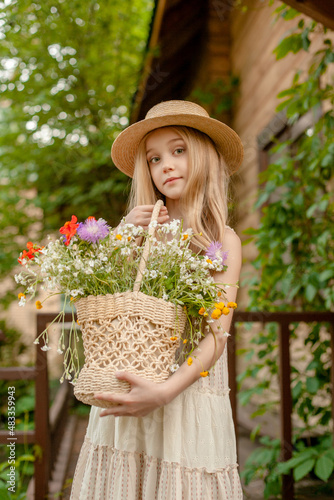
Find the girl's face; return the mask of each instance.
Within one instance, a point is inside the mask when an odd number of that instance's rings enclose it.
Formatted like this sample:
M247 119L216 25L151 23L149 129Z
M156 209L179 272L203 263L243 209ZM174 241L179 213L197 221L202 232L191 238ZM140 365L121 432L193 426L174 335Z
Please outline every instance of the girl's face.
M186 145L184 141L178 133L170 128L166 127L155 130L149 137L146 142L146 156L153 182L158 190L168 199L179 200L187 183L188 177L188 153Z

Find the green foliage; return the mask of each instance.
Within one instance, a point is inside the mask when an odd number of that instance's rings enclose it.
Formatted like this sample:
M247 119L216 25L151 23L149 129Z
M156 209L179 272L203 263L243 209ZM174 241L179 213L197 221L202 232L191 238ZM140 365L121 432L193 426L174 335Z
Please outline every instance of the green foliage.
M280 439L271 440L267 435L260 438L260 443L264 445L259 447L247 458L244 469L241 473L241 477L244 479L246 486L253 480L259 478L263 480L265 484L264 497L266 499L273 495L278 496L281 490L281 477L277 470L277 464L279 460L280 452Z
M0 463L0 498L3 500L23 500L27 498L26 492L29 481L33 474L33 463L35 459L33 454L24 450L15 461L15 464L9 465L7 460ZM15 491L11 492L8 489L9 485L7 482L9 479L10 467L15 467ZM19 452L19 447L17 447L17 452Z
M220 118L222 114L229 112L235 104L236 99L238 95L239 79L236 75L231 75L227 81L219 79L213 82L209 81L193 90L189 96L189 100L196 102L205 107L210 109L210 116L214 117L218 119Z
M67 2L63 0L16 0L1 4L0 87L1 91L0 156L0 278L4 276L16 261L18 252L25 244L27 235L40 239L45 232L56 231L75 212L82 220L91 215L105 218L114 226L124 211L128 179L112 165L110 154L111 145L118 132L127 126L132 97L135 93L142 64L153 4L152 0L77 1Z
M265 482L264 498L279 497L281 490L281 478L283 474L289 474L292 470L295 482L299 481L312 472L318 478L326 482L330 477L334 468L334 448L331 447L332 441L332 435L326 435L319 439L317 444L312 447L306 446L304 441L300 441L296 444L296 448L291 459L285 462L280 462L281 446L279 438L273 440L266 436L261 437L259 441L264 446L259 446L249 457L246 462L245 467L241 474L244 479L246 485L256 479L261 479Z
M292 127L307 111L313 113L313 126L296 138L283 141L275 140L269 153L272 157L272 162L259 178L261 185L254 208L261 211L261 220L258 228L250 228L245 232L256 245L258 253L253 263L257 275L248 280L251 310L317 311L334 310L334 198L333 194L334 170L334 91L329 82L333 70L334 54L331 40L327 38L324 28L323 45L312 58L306 75L296 71L291 87L281 92L278 96L282 101L276 111L285 111L289 123ZM279 492L279 476L293 469L294 480L298 481L310 473L326 482L333 472L333 452L332 443L328 436L331 414L330 405L325 401L331 401L332 395L330 385L330 337L326 330L326 325L311 324L304 342L304 350L312 359L305 368L292 366L292 393L294 414L299 421L298 429L295 429L293 458L288 463L275 465L272 442L262 440L264 460L259 450L250 456L244 472L247 482L256 477L265 477L266 489L266 498ZM257 394L262 394L263 401L252 416L262 415L279 405L277 398L273 397L272 382L278 378L277 358L278 354L277 326L270 324L252 340L247 352L249 363L245 371L239 377L239 384L243 384L247 379L257 377L258 382L240 393L240 402L245 405ZM322 29L313 22L299 21L295 29L288 33L274 51L278 59L301 50L309 50L311 42L310 33ZM277 10L278 15L286 19L297 18L297 12L284 5ZM298 338L297 324L292 324L290 335L292 339ZM314 444L310 440L316 431L324 434ZM308 436L307 445L303 439Z
M34 448L30 445L15 445L15 457L9 460L6 446L0 455L0 498L5 499L20 500L26 498L26 492L29 481L33 475L34 471L33 463L35 459ZM15 430L32 430L34 427L34 412L35 404L34 385L33 381L25 381L21 380L13 382L0 381L1 408L0 428L5 431L8 427L8 413L7 402L8 388L11 384L15 386ZM15 469L15 492L9 492L7 481L13 478L8 475L13 470L11 467ZM15 464L11 461L15 459Z
M316 477L317 477L323 481L327 481L333 472L334 466L334 449L332 446L332 435L328 435L320 439L318 444L312 447L307 447L302 440L298 443L291 459L284 463L279 463L277 467L278 474L286 474L293 470L293 474L295 481L299 481L313 470Z
M0 320L0 329L3 333L5 337L5 341L0 341L0 366L4 367L7 366L18 366L18 356L22 354L26 350L26 346L20 339L20 333L16 329L8 327L4 320Z

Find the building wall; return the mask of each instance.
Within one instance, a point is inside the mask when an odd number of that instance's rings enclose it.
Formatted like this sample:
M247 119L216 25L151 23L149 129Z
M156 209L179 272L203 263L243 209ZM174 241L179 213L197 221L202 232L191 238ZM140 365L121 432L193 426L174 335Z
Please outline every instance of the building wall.
M277 61L273 52L282 37L297 24L296 18L287 22L280 18L276 23L273 13L282 2L275 0L272 6L260 0L247 0L242 3L248 9L234 8L230 13L230 59L232 72L240 77L240 93L233 115L232 126L238 133L243 141L245 153L244 161L239 171L233 178L236 193L238 209L238 221L236 229L242 240L246 240L247 236L242 232L249 227L257 227L259 214L252 209L256 196L258 184L257 175L259 170L258 151L256 143L256 137L269 123L275 115L275 110L280 101L276 96L279 92L291 86L292 79L297 69L305 70L308 66L314 52L321 46L323 37L320 33L315 35L311 48L313 53L301 51L296 54L290 54L281 60ZM250 264L256 255L256 248L249 244L243 247L243 255L244 263L242 273L244 277L256 271ZM247 304L247 289L239 292L239 302L243 309Z

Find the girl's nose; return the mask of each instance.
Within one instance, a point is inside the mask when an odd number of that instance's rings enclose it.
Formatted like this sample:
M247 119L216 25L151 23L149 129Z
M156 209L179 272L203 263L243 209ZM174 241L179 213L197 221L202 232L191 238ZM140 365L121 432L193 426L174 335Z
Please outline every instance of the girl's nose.
M174 170L174 167L170 161L164 163L163 168L164 173L170 171L170 170Z

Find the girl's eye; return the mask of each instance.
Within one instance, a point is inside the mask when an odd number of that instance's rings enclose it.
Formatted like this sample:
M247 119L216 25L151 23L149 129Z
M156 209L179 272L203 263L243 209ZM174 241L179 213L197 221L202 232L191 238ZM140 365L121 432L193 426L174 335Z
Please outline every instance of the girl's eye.
M156 163L158 162L160 158L158 157L152 157L149 161L149 163Z
M176 154L179 155L177 154L182 154L184 152L184 148L177 148L175 151Z

